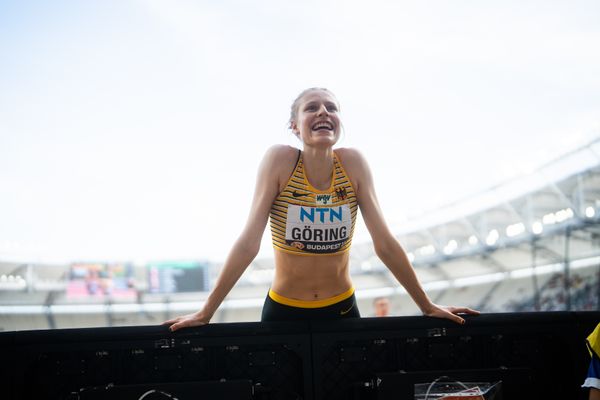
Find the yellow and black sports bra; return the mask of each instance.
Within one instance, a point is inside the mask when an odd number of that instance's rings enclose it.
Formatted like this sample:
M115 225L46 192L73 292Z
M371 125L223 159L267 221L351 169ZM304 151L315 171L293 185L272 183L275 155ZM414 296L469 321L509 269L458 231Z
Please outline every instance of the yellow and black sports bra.
M322 191L315 188L309 183L304 172L302 156L303 152L299 151L298 159L294 170L287 184L275 200L270 210L270 221L273 245L275 249L289 253L301 255L326 255L339 254L349 250L351 243L355 225L357 209L357 199L351 183L337 156L334 151L334 165L332 183L328 190Z

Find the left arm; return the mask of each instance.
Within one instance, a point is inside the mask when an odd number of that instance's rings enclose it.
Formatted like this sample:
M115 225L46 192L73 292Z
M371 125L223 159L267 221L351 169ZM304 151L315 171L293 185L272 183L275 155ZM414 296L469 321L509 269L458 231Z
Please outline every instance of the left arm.
M376 254L388 268L399 282L407 291L424 315L441 318L446 318L462 324L465 320L457 313L479 314L479 312L466 307L441 306L433 303L429 298L422 287L410 262L405 252L400 244L390 231L384 218L375 193L372 176L367 162L360 153L352 149L340 149L343 156L343 163L345 168L351 176L354 184L359 206L366 225L372 238Z

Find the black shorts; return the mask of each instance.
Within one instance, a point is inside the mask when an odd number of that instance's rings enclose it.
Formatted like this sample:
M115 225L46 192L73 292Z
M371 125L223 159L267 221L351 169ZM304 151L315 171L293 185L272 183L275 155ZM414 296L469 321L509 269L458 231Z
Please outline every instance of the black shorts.
M261 321L265 322L284 321L317 320L326 320L352 318L360 318L360 313L358 309L354 292L350 296L336 303L322 307L309 308L292 306L280 303L276 301L269 295L266 297L262 311Z

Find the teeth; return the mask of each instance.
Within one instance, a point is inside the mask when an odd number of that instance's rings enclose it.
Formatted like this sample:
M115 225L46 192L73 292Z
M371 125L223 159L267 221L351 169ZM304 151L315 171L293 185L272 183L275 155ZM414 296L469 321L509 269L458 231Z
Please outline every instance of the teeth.
M333 128L331 124L326 122L316 124L313 128L314 130L318 130L322 128L330 130L334 129Z

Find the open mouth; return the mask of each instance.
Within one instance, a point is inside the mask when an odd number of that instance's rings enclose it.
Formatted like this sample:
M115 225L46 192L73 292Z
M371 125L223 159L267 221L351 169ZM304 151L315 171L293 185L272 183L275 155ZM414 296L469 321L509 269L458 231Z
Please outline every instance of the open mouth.
M328 130L333 131L334 128L332 123L331 123L327 121L316 122L312 127L312 130L316 131L321 130Z

